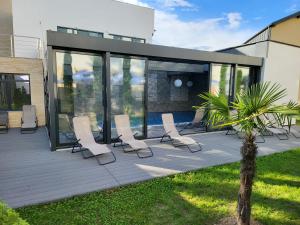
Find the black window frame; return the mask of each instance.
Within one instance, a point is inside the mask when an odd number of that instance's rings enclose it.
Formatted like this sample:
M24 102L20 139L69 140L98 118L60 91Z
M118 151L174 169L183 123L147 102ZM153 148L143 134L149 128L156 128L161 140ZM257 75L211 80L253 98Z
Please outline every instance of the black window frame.
M17 76L28 76L28 80L0 80L0 83L14 83L12 82L19 83L24 83L28 82L29 84L29 93L30 99L29 104L31 104L31 83L30 74L24 73L25 74L21 73L0 73L0 75ZM0 107L0 111L22 111L22 108L18 109L12 109L11 104L12 104L12 100L10 104L10 105L7 109L1 108L1 104Z

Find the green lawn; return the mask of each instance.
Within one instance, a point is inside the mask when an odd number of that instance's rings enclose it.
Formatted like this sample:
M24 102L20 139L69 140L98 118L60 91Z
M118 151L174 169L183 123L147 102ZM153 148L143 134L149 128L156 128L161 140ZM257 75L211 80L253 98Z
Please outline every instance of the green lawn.
M180 224L184 225L193 224L212 224L223 217L234 215L239 184L239 162L222 166L213 167L178 175L158 179L111 190L75 197L54 203L23 208L17 210L23 218L33 225L46 225L51 224L55 225L74 224L90 225L95 224L119 224L137 225L144 224ZM258 158L257 173L253 196L253 214L255 219L266 225L300 225L300 148L287 152Z

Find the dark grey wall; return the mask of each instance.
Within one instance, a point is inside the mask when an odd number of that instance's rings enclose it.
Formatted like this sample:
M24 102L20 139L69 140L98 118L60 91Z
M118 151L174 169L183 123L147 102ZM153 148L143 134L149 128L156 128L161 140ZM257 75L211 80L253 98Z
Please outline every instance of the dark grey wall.
M262 66L263 59L258 57L244 56L215 52L202 51L198 50L163 46L150 44L135 43L101 38L88 37L77 35L57 32L51 31L47 31L47 45L56 48L61 48L80 49L83 51L98 51L132 55L154 57L171 59L196 61L207 62L221 63L238 64L245 65Z
M199 74L193 73L189 74L177 75L168 76L168 71L148 71L148 112L166 112L185 111L189 111L193 110L193 106L201 104L201 99L197 96L201 93L208 91L209 87L209 74ZM178 78L182 80L182 87L175 87L174 82ZM193 86L188 88L186 84L189 80L193 82Z

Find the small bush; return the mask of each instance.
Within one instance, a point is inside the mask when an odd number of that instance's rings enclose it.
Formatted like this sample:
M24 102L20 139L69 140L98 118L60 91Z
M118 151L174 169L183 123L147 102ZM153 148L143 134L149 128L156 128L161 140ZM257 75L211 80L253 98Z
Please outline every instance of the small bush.
M19 217L19 214L12 209L6 206L4 203L0 202L0 225L29 225L27 222Z

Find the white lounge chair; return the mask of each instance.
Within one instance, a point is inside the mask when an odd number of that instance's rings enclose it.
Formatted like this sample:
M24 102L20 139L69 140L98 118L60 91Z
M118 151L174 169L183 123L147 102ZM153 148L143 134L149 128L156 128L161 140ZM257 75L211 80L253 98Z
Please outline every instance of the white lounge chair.
M271 135L275 135L278 139L283 140L287 140L289 139L288 132L287 130L281 127L277 127L277 126L274 122L273 118L268 118L266 115L260 115L259 117L262 122L263 122L265 126L264 130L265 129L263 133L267 134L266 135L270 134ZM268 116L270 117L270 115Z
M116 158L114 154L108 146L109 145L96 143L93 135L91 130L90 121L88 116L81 116L77 117L73 117L73 126L75 134L77 140L74 144L72 149L72 153L79 152L81 152L83 157L86 159L88 158L95 157L99 164L101 165L105 165L116 161ZM103 163L100 161L99 156L103 156L101 155L106 154L111 153L113 157L111 161ZM74 151L77 146L80 150ZM91 154L87 155L86 154L87 150Z
M171 141L172 143L175 147L184 146L188 148L190 152L194 153L202 150L202 146L192 138L188 137L181 136L177 130L175 125L174 122L173 114L171 113L165 113L167 114L162 114L162 118L163 124L165 130L165 134L162 137L160 141L161 142ZM199 146L199 149L195 150L191 148L193 146L197 146L197 149Z
M201 108L200 108L196 110L195 115L193 121L187 124L183 129L201 128L205 127L205 132L207 129L206 123L203 121L205 114L205 109ZM180 134L180 131L179 132Z
M38 126L38 122L36 114L36 107L33 105L23 105L22 110L21 127L21 133L34 132L37 130Z
M132 152L132 151L136 152L136 153L139 158L143 158L152 157L153 155L152 149L147 145L144 141L135 139L135 135L132 131L130 125L129 116L127 115L115 115L114 118L116 126L117 133L118 135L118 139L120 143L120 145L123 149L124 152ZM144 156L139 153L139 152L143 150L147 150L151 153ZM130 146L130 148L126 150L125 146ZM117 147L116 143L115 145L114 143L114 147Z

